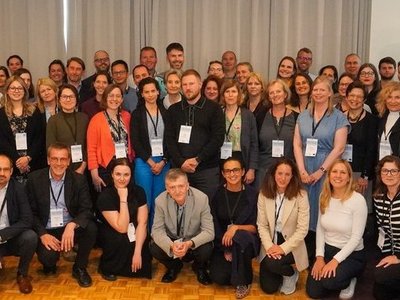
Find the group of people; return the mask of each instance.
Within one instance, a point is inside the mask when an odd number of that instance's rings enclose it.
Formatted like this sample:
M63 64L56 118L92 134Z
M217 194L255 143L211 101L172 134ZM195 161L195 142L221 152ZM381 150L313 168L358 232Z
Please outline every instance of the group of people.
M212 283L234 285L238 299L248 296L253 279L252 260L258 256L260 263L260 286L265 293L281 292L288 295L294 292L300 271L310 268L305 290L311 298L321 298L333 291L340 291L340 297L345 299L353 296L357 278L363 271L366 263L363 237L368 213L375 214L382 257L377 260L374 293L377 299L394 299L399 291L400 241L398 237L397 203L400 183L400 83L392 80L396 71L396 62L387 56L379 62L379 71L370 63L363 64L355 53L345 58L346 72L339 76L335 65L322 67L318 77L309 72L313 54L309 48L299 49L296 59L286 56L280 61L276 78L265 84L263 77L247 62L237 63L235 52L225 51L220 61L211 61L205 81L194 68L183 71L184 51L180 43L172 43L165 49L171 69L163 73L156 73L157 54L153 47L143 47L140 58L141 64L134 67L130 76L127 63L120 59L111 63L107 51L97 51L94 56L95 74L82 81L85 65L82 59L72 56L65 67L59 59L49 64L49 77L38 79L35 94L31 75L17 54L7 60L8 69L0 66L0 76L13 74L1 84L0 133L0 259L9 254L20 255L17 278L21 293L30 293L32 289L28 268L35 251L46 275L57 273L57 261L62 252L72 253L75 261L71 273L82 287L91 286L92 280L86 269L91 248L97 243L102 250L99 271L105 280L114 281L119 276L152 278L152 257L158 260L168 269L161 280L166 283L174 281L186 261L190 262L199 282L205 285Z

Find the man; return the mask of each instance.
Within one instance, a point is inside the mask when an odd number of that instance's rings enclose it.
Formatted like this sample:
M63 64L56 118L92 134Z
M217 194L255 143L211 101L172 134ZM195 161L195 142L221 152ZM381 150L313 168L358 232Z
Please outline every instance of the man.
M79 94L82 86L82 77L84 76L85 68L85 64L84 62L81 58L77 57L70 57L72 58L68 59L66 68L67 82L72 85L76 88ZM79 100L79 104L81 102L80 98Z
M359 69L361 65L361 60L359 56L355 53L351 53L346 56L344 65L345 71L346 72L352 75L352 78L355 80L357 76Z
M141 80L150 76L149 72L146 66L141 64L136 66L135 66L132 71L132 75L135 87L135 88L132 89L135 91L135 101L138 105L140 103L144 103L142 98L139 92L138 87ZM125 109L131 112L133 111L132 108L129 103L123 103ZM136 104L135 109L137 106Z
M17 270L17 283L21 293L28 294L32 292L31 278L28 275L29 265L35 252L37 244L37 235L32 229L32 222L33 218L31 210L24 186L19 183L11 177L13 170L13 164L11 159L5 155L0 154L0 269L4 268L3 256L14 255L19 256L19 262Z
M396 72L396 61L391 57L384 57L379 61L379 65L378 66L381 79L380 84L381 82L381 88L382 88L388 83L393 80L393 78Z
M208 71L208 75L213 75L219 78L219 79L223 79L225 75L223 71L223 66L221 61L220 61L214 60L216 61L211 61L209 64Z
M93 87L93 83L95 75L100 71L104 71L108 73L110 68L110 61L109 54L104 50L99 50L95 52L94 57L94 66L96 70L96 73L87 78L82 81L82 85L80 93L80 103L82 103L87 100L95 96L97 94L96 93Z
M74 247L75 243L79 243L76 259L72 269L72 276L77 279L78 283L81 287L88 287L92 285L92 280L86 269L90 252L96 240L97 227L93 221L92 202L90 198L89 189L85 176L72 171L68 168L71 158L70 149L66 144L55 143L49 146L47 154L47 160L49 167L31 173L28 177L27 185L34 218L33 226L40 239L37 249L38 260L43 264L43 273L47 275L56 273L56 264L62 251L68 252Z
M23 67L23 59L18 55L11 55L7 60L7 66L9 70L11 75L13 75L15 71Z
M156 203L154 221L152 228L152 241L150 244L150 251L154 257L162 263L168 269L162 278L162 282L167 283L174 282L183 266L182 261L189 261L194 260L192 268L197 275L197 279L201 284L207 285L212 283L206 270L207 263L212 253L214 236L214 227L207 196L197 189L190 187L186 174L181 169L171 169L167 172L165 180L166 190L156 198Z
M244 87L246 81L250 75L253 71L253 69L252 65L248 62L241 62L237 64L236 69L236 78L242 88Z
M314 81L317 76L316 75L309 72L309 70L312 64L312 52L310 49L306 48L301 48L298 52L296 57L297 67L298 71L301 72L308 74L313 81Z
M235 79L236 74L236 70L237 58L235 52L228 50L229 51L225 51L222 56L222 61L224 73L225 75L223 76L227 79Z
M131 112L136 109L138 102L138 97L136 92L133 88L129 87L127 83L128 75L128 64L123 60L117 60L112 63L111 68L111 72L112 78L115 84L119 85L123 92L124 90L123 97L123 106L127 111Z
M147 46L143 47L140 51L140 64L146 66L151 77L155 77L156 73L157 58L157 54L155 49L153 47Z
M398 79L400 82L400 62L399 60L397 67L397 73Z
M217 103L203 98L200 93L202 83L200 75L197 71L191 69L184 72L181 79L181 86L184 97L181 101L170 106L168 110L165 134L165 138L173 166L178 167L188 174L189 181L192 186L204 192L211 199L219 184L219 175L220 149L223 143L225 134L225 125L224 116L220 107Z

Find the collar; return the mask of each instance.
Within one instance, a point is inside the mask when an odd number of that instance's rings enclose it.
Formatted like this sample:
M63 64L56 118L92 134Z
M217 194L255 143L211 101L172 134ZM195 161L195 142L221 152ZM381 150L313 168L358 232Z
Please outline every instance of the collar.
M180 102L181 104L182 110L184 110L191 106L194 107L201 109L202 109L206 102L206 99L203 97L200 98L196 103L192 105L188 103L188 101L184 98L182 96L182 101Z
M66 170L64 173L62 178L60 179L62 180L57 180L53 178L49 167L49 179L52 181L57 182L61 182L65 180L66 172Z

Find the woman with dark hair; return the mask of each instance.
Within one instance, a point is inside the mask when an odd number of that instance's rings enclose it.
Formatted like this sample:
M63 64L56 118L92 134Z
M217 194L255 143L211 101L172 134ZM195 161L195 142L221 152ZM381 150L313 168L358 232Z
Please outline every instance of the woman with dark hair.
M90 98L82 103L80 108L82 112L86 114L89 118L89 120L97 113L101 111L100 104L102 97L103 94L106 88L112 81L107 71L99 71L94 75L93 80L93 87L95 91L95 96L91 98Z
M41 113L45 115L46 122L48 122L49 118L54 115L58 112L58 88L55 82L51 78L46 77L38 79L37 84L37 99L36 104Z
M389 155L380 160L377 166L377 173L376 190L374 196L374 202L376 219L379 233L378 243L381 253L377 263L374 274L375 279L374 284L374 295L377 300L387 300L398 299L400 292L400 224L398 221L400 217L400 157Z
M221 84L221 79L213 75L209 75L203 82L201 90L201 95L207 99L210 100L214 101L218 103L220 102L220 91L222 83Z
M61 86L63 83L67 83L66 74L66 72L64 64L61 60L57 59L55 59L49 64L48 68L49 78L53 80L56 84L57 86Z
M333 104L336 108L342 112L346 112L349 108L346 99L346 92L348 85L354 81L354 80L351 74L345 72L340 75L338 82L338 92L333 95L332 100Z
M295 59L289 56L284 56L281 60L278 65L278 69L276 78L279 79L283 80L289 88L292 86L294 77L297 72L296 62Z
M331 291L340 291L339 299L349 299L353 296L358 276L363 272L366 262L366 257L363 242L363 235L365 228L367 219L368 211L365 199L362 195L356 192L354 188L351 165L346 161L341 159L337 159L332 164L323 185L320 197L320 215L318 220L316 242L316 257L315 262L307 278L306 289L307 294L312 298L325 298Z
M16 70L13 75L15 75L21 77L24 81L28 89L29 96L28 99L29 102L34 102L35 98L35 94L34 87L32 81L32 77L31 73L28 69L24 68L19 68L21 69Z
M257 233L256 225L257 211L257 191L249 185L243 184L243 178L245 171L243 164L239 159L231 157L225 160L222 167L222 175L227 183L220 186L211 202L211 212L213 216L215 233L214 249L210 265L210 276L215 283L222 285L233 285L236 289L236 298L241 299L245 297L249 294L253 277L252 266L252 259L258 254L260 242Z
M302 112L307 109L310 102L311 89L313 82L311 78L308 74L304 73L297 73L294 77L292 86L291 87L291 92L290 103L286 106L293 111L300 114Z
M281 158L273 164L263 182L261 188L258 198L258 208L257 225L262 244L260 252L260 287L265 293L272 294L279 290L279 286L281 292L287 295L291 294L295 291L299 273L308 267L308 257L304 239L308 232L309 218L309 208L308 199L306 191L302 189L302 185L298 169L291 159Z
M338 91L338 73L337 68L333 65L327 65L323 67L322 67L319 72L319 76L323 75L329 78L332 84L332 88L334 93L337 93Z
M100 193L97 203L97 208L99 212L99 241L103 251L100 260L99 267L99 271L104 279L110 281L115 281L118 275L129 277L142 277L151 279L152 271L151 257L148 246L147 225L148 213L145 194L142 188L131 183L131 178L132 174L129 160L125 158L121 158L114 160L111 164L110 169L112 180L112 185Z
M88 123L88 118L84 113L76 111L77 102L79 97L76 89L73 85L65 84L60 86L58 92L59 105L60 111L49 119L46 129L46 143L47 149L52 143L60 142L70 147L71 155L71 168L78 173L83 174L87 165L86 134Z
M139 106L132 112L130 128L131 128L131 143L136 156L134 174L136 184L142 187L146 194L147 204L149 211L149 229L151 229L153 222L156 197L165 190L165 186L164 182L166 173L169 169L168 156L164 136L164 132L166 116L166 110L161 101L158 101L160 92L158 83L153 77L148 77L141 80L138 87L140 93L144 100L144 104Z
M380 88L379 74L376 68L373 64L369 63L363 63L360 68L357 75L357 79L363 83L366 89L367 93L365 104L366 104L370 107L372 114L377 115L379 114L376 108L376 99L381 87Z
M3 66L0 66L0 99L1 97L5 93L4 89L6 84L6 82L9 77L9 73L7 67Z

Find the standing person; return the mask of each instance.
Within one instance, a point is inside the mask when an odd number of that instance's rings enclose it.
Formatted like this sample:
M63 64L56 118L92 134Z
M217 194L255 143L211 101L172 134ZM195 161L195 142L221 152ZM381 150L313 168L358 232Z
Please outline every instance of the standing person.
M78 93L81 97L82 79L85 74L85 64L83 60L81 58L77 57L71 57L67 62L66 69L67 83L71 84L72 85L78 90ZM81 99L79 99L79 103L81 103Z
M23 60L19 55L13 54L7 58L7 66L9 69L11 75L14 75L15 71L23 67Z
M34 102L35 100L35 90L31 73L28 69L24 68L20 68L14 72L14 75L21 77L24 81L28 89L29 96L28 99L29 102Z
M129 71L128 64L123 60L115 60L111 65L111 73L114 84L118 85L121 90L123 97L123 108L131 113L131 112L135 110L138 104L138 97L135 90L128 85L127 81L129 73L127 72Z
M400 212L400 159L396 156L386 156L378 163L377 170L377 179L376 190L374 194L374 202L376 219L379 233L378 244L381 252L374 271L374 295L377 300L390 300L398 299L400 291L400 226L398 221Z
M225 180L225 184L220 186L211 202L211 212L213 216L215 234L214 249L210 264L210 276L215 283L222 285L233 285L236 290L236 298L241 299L245 297L250 293L250 289L253 278L252 263L252 259L258 254L260 242L257 233L256 225L257 211L257 191L249 185L243 183L243 179L245 175L245 169L240 159L230 157L224 161L221 173Z
M136 156L135 161L135 171L134 169L135 182L144 189L146 195L149 214L149 220L148 224L150 230L153 223L155 202L156 197L165 190L165 175L169 168L168 155L164 136L164 132L166 117L166 110L163 105L158 99L160 93L157 81L153 77L149 77L142 80L139 84L139 90L144 100L144 104L139 106L132 114L130 127L131 133L131 143Z
M382 89L387 83L388 83L392 81L396 72L396 62L393 58L388 56L381 59L379 62L378 68L381 79L380 84Z
M87 157L86 134L88 123L88 116L81 112L76 112L77 101L79 97L76 88L68 83L64 85L60 86L58 93L60 112L50 118L46 130L46 148L57 142L63 143L70 147L71 157L71 168L78 173L83 174L87 166Z
M318 77L314 74L310 73L310 68L312 64L313 56L313 55L312 51L308 48L305 47L298 50L296 58L297 66L297 70L300 72L307 73L313 81Z
M295 112L299 113L299 114L307 109L310 102L310 98L312 89L311 88L313 83L311 78L307 74L303 73L297 73L293 79L293 84L291 88L291 95L289 104L286 106Z
M304 270L309 266L306 247L304 239L307 234L309 222L309 205L306 191L302 190L299 172L293 161L285 158L281 158L273 164L264 180L262 184L260 193L258 197L258 208L257 225L262 244L260 252L260 286L263 291L268 294L273 294L279 290L283 293L287 295L294 293L299 276L299 272Z
M353 181L352 172L350 164L346 161L339 159L334 161L328 172L328 176L325 180L320 199L320 214L317 227L316 250L316 259L311 271L308 276L306 286L307 294L312 298L324 298L332 291L340 291L339 299L349 299L353 297L357 278L363 272L366 262L366 257L363 242L363 235L366 224L368 212L366 202L363 196L355 191Z
M353 79L351 74L349 73L342 73L339 78L338 83L338 92L334 94L333 99L332 97L333 104L336 108L342 112L346 112L349 108L346 98L346 91L349 84L353 82L355 79Z
M351 53L347 55L345 59L344 66L345 72L350 74L352 79L355 80L357 77L358 72L361 65L361 59L358 54L354 53Z
M367 93L365 103L370 107L372 114L377 115L379 114L376 108L376 99L379 92L381 88L380 87L379 76L378 72L373 64L369 63L364 63L360 68L356 78L363 83L366 89Z
M333 65L327 65L323 67L322 67L319 72L319 76L323 75L324 76L328 77L330 79L332 86L333 92L336 93L338 92L338 73L337 68Z
M201 87L201 78L197 71L191 69L184 72L182 76L182 86L183 94L185 98L180 102L174 104L168 109L165 133L165 138L173 167L178 167L188 174L189 181L191 185L207 194L211 199L219 184L219 167L220 149L223 143L225 128L222 110L218 104L201 97L200 91Z
M162 100L163 104L166 109L168 109L171 105L181 101L182 100L181 89L181 82L182 72L179 70L172 69L168 71L165 74L164 80L167 94L165 96Z
M140 51L140 64L141 64L147 67L150 76L154 78L157 74L156 67L158 59L156 49L150 46L144 46Z
M256 122L253 114L248 110L241 106L243 100L243 96L238 81L228 79L224 81L221 90L221 103L224 107L225 125L225 141L221 149L221 159L225 159L232 156L242 161L245 172L243 179L245 184L252 184L255 179L255 171L258 166L258 142Z
M56 59L51 62L50 63L48 67L48 77L51 79L55 82L57 86L61 86L63 83L67 83L66 74L66 72L64 64L61 60L57 59Z
M223 69L223 65L221 61L215 60L214 61L210 61L207 73L209 75L207 76L213 75L222 80L222 78L223 80L225 75Z
M242 89L244 87L245 83L249 76L253 71L253 69L252 65L248 62L241 62L236 65L236 79Z
M111 175L114 184L100 193L97 203L97 208L99 212L99 240L103 251L100 258L99 271L104 279L111 281L115 281L118 275L130 277L143 277L151 279L152 267L151 258L148 246L147 228L148 212L146 204L146 197L143 189L131 183L131 178L132 174L129 160L125 158L114 160L111 167Z
M236 72L237 58L235 52L228 50L223 53L221 59L223 67L224 74L224 78L227 79L236 79Z
M44 116L47 123L49 118L54 115L58 112L58 88L56 84L52 79L46 77L38 79L37 84L37 106L40 111Z
M294 77L297 72L296 62L293 57L288 56L284 56L281 60L278 65L278 69L276 78L279 79L283 80L290 89L293 83Z
M5 90L4 90L7 80L10 76L9 75L8 69L4 66L0 66L0 98L5 94Z
M213 101L217 103L220 103L220 92L222 83L220 79L217 77L213 75L209 75L203 82L201 90L201 95L207 99Z
M349 124L344 114L333 107L331 99L333 92L329 81L326 77L320 76L314 82L312 88L311 101L308 109L299 115L295 129L293 145L296 162L299 169L302 182L306 185L310 204L310 222L309 233L306 240L308 253L310 258L314 257L315 242L314 241L318 217L319 197L326 172L331 166L333 162L341 156L345 149L346 142L349 129Z

